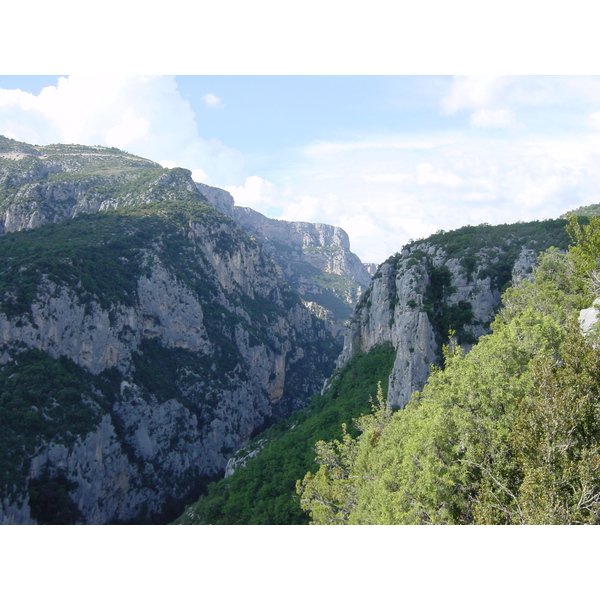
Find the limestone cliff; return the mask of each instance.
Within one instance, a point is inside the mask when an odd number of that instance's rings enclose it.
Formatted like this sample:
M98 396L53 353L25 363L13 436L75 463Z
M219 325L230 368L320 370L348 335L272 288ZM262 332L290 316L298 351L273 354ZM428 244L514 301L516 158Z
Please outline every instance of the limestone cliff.
M167 169L113 149L66 146L34 147L0 138L0 219L5 235L0 238L0 438L0 523L53 522L53 501L65 509L61 522L96 523L150 521L170 512L175 517L186 499L195 498L204 481L224 471L228 458L263 425L304 405L321 387L339 349L321 321L311 314L285 282L265 249L227 217L208 205L185 169Z
M419 242L413 242L380 266L370 286L355 309L345 340L344 348L337 365L342 366L358 351L365 352L379 343L391 342L396 352L395 363L389 379L388 399L394 406L404 406L415 391L420 390L426 381L432 364L441 362L441 346L448 342L448 332L453 330L455 341L468 351L481 335L489 333L489 326L500 305L502 288L530 274L538 252L552 245L566 247L568 242L562 220L539 223L498 226L465 227L455 232L441 233Z
M199 190L207 199L211 205L234 219L241 228L258 239L279 267L284 278L300 295L309 309L319 316L333 322L340 323L348 319L354 306L371 281L371 272L351 250L348 236L344 230L332 225L301 222L290 222L266 217L250 208L235 206L233 198L225 191L203 184L197 184ZM334 331L342 331L338 326Z

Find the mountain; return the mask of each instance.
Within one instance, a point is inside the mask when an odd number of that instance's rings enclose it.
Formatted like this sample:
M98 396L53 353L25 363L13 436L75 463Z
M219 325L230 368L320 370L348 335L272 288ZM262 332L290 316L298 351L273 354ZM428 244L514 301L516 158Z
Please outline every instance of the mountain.
M370 399L385 393L398 414L444 362L444 345L471 351L490 330L508 287L530 278L540 253L553 245L564 251L569 243L564 220L460 228L408 244L375 270L352 254L346 233L334 226L280 221L235 205L227 191L194 182L188 169L164 169L154 162L111 148L64 145L34 146L0 137L0 523L163 523L175 520L187 523L307 523L294 483L309 471L316 472L314 445L320 440L320 453L352 447L353 419L370 412ZM344 422L349 431L338 444Z
M167 522L181 512L186 501L197 496L207 481L221 474L233 452L267 425L306 405L329 375L340 348L322 320L313 315L281 276L281 270L261 243L212 206L185 169L168 169L116 149L67 145L33 146L0 137L0 456L0 523L82 523Z

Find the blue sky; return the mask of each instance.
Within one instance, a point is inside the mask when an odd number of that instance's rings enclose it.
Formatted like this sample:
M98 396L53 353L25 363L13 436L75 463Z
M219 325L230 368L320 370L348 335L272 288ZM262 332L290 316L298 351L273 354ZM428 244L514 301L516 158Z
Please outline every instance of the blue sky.
M382 262L409 240L468 224L513 222L553 218L575 207L600 201L600 176L597 164L600 151L600 77L590 76L334 76L258 75L148 76L100 75L48 76L0 76L0 133L29 143L79 143L115 146L170 166L190 168L196 180L229 190L239 205L252 207L270 217L328 223L341 226L349 233L353 250L366 262Z

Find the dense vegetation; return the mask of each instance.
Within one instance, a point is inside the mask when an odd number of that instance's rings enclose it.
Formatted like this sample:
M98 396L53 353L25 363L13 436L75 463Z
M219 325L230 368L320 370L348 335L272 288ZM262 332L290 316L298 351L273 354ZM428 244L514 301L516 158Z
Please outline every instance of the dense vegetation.
M402 410L392 414L381 397L375 413L357 423L363 433L316 445L319 472L307 474L298 486L302 504L314 523L385 524L447 523L524 524L598 523L600 516L600 362L595 331L584 337L577 320L579 310L590 305L597 292L597 258L600 254L600 218L583 225L571 217L568 228L574 243L567 255L551 249L542 254L534 278L504 292L504 307L493 322L492 333L483 337L467 356L457 348L446 348L444 368L435 369L423 390Z
M251 447L261 451L231 476L209 485L208 494L187 509L176 523L181 524L302 524L308 522L306 514L301 510L298 497L295 492L295 481L308 470L315 470L313 447L317 440L331 440L340 433L340 425L370 411L369 397L376 394L378 381L387 382L394 358L393 348L387 344L373 348L368 354L358 354L341 370L335 373L327 390L323 395L314 397L310 405L287 419L277 423L253 440Z
M523 244L543 250L553 245L560 247L568 244L569 239L565 229L567 222L563 219L548 220L496 225L482 224L475 226L465 226L452 231L440 231L430 236L425 240L430 244L442 248L447 254L449 258L467 259L477 254L481 249L495 249L499 256L504 251L510 250L518 255ZM419 246L424 240L417 240L409 243L406 248L410 252L411 248ZM504 260L510 260L509 256Z
M426 257L425 246L432 246L443 252L445 259L457 259L469 280L480 280L490 276L493 287L503 291L510 285L513 266L524 246L538 252L553 246L565 250L569 243L569 237L565 229L567 221L563 219L550 220L521 223L496 225L483 224L476 226L467 226L448 232L440 231L422 240L412 241L404 247L402 252L391 256L386 262L397 267L403 259L408 258L406 265L409 266ZM427 269L431 270L435 268L432 263ZM488 266L480 266L483 262Z
M562 218L568 218L572 216L587 217L600 216L600 204L594 204L585 206L579 208L568 212L563 215Z
M88 306L94 302L107 309L119 303L130 306L136 302L137 279L142 275L148 275L152 264L148 256L149 248L168 267L177 266L178 272L188 285L200 276L198 267L207 264L200 251L186 234L189 221L194 219L216 230L226 218L204 203L196 201L165 201L82 215L61 223L49 223L40 228L10 233L0 237L0 309L9 316L24 315L31 313L31 306L44 280L76 290L79 301ZM214 284L204 279L194 282L199 293L215 292ZM229 239L223 242L224 249L233 248L237 240ZM243 235L247 243L255 245L250 239Z

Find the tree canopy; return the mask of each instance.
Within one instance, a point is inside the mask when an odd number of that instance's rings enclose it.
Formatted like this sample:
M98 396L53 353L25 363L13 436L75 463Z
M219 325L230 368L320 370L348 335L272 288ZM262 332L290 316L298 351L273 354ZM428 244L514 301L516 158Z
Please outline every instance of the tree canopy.
M541 254L532 279L507 290L503 296L503 306L491 329L466 356L459 348L446 347L444 367L434 369L422 393L416 393L406 408L382 419L382 397L370 420L362 418L359 436L353 437L346 432L340 440L316 445L318 473L306 475L297 485L302 506L316 523L381 524L537 524L597 523L600 513L600 356L593 337L583 335L577 319L579 310L591 304L589 280L597 268L596 258L600 255L600 218L582 226L573 216L568 229L574 243L566 254L552 249Z

